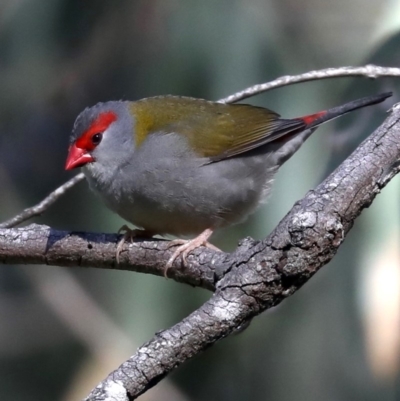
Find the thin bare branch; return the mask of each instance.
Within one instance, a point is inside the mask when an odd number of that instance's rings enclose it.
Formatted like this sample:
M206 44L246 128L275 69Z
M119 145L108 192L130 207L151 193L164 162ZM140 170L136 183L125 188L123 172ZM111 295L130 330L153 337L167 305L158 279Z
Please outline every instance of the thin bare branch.
M400 68L390 67L384 67L372 65L365 65L367 66L356 67L348 66L346 67L330 68L312 71L297 75L288 75L280 77L270 82L255 85L219 100L222 103L234 103L256 95L267 91L273 89L293 84L310 81L339 77L364 77L374 79L381 77L400 77Z
M36 205L26 209L22 212L14 217L0 224L0 228L11 228L33 217L40 215L76 184L84 179L84 173L79 173L52 192L40 202Z

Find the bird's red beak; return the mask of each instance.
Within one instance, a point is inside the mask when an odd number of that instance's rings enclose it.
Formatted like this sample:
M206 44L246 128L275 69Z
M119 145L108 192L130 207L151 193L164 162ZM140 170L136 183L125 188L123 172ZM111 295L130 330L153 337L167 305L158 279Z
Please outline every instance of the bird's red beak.
M75 143L70 146L68 156L66 161L65 170L71 170L75 168L84 166L86 164L94 161L95 159L84 149L77 147Z

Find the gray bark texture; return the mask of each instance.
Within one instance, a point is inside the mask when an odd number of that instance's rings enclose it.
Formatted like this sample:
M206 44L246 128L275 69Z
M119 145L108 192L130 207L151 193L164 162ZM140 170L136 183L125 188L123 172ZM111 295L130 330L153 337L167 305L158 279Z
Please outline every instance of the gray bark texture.
M366 140L327 179L298 202L266 239L259 241L244 239L233 254L218 253L205 248L192 252L188 259L188 267L182 267L179 258L168 272L170 278L214 291L211 298L198 309L176 325L157 334L95 388L85 400L133 400L158 382L176 367L248 323L255 316L277 304L295 292L323 266L333 258L344 239L363 209L369 206L380 191L400 169L400 107L395 106L383 124ZM44 264L58 266L73 266L121 269L163 275L164 267L173 250L166 241L138 241L132 244L126 244L121 255L121 263L117 265L115 259L116 244L121 236L108 234L80 233L58 231L45 226L31 225L23 228L0 229L0 262L6 264Z

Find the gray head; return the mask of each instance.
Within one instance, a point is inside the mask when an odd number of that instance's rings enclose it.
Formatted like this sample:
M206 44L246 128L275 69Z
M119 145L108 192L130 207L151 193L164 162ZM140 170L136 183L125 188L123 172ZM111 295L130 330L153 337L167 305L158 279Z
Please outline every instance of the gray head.
M69 152L66 164L66 170L86 166L90 169L114 169L117 164L123 163L128 160L132 156L134 147L133 138L134 134L133 121L133 117L130 111L130 102L124 101L109 101L111 102L99 103L81 112L75 121L72 133L70 137L70 145Z

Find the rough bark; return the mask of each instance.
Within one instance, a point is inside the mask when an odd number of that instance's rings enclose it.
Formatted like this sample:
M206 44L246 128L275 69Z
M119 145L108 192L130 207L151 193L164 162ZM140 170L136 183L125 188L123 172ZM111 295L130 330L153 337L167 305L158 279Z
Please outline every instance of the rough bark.
M400 169L400 108L395 106L386 121L333 173L321 184L299 201L265 240L259 241L244 239L233 254L221 254L202 248L190 254L188 268L182 268L178 259L168 273L173 279L215 290L209 301L173 327L158 333L92 391L86 400L132 400L154 385L179 365L239 328L259 313L277 304L295 292L323 266L333 258L361 211L369 206L379 192ZM115 259L116 244L119 237L115 235L60 232L44 226L33 225L20 229L0 229L0 262L10 264L18 263L66 266L87 266L126 269L161 275L172 250L165 241L144 241L126 245L121 255L121 264L116 266Z

